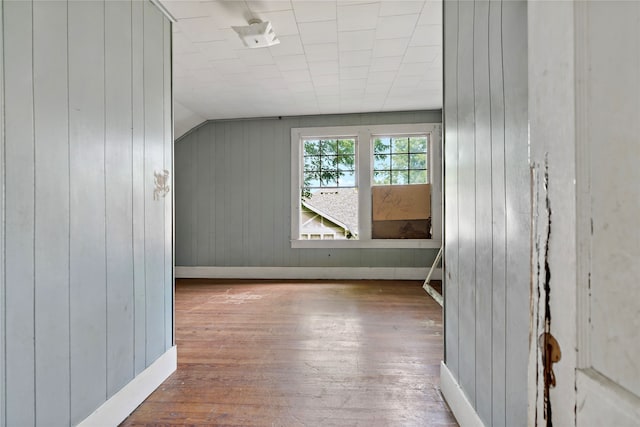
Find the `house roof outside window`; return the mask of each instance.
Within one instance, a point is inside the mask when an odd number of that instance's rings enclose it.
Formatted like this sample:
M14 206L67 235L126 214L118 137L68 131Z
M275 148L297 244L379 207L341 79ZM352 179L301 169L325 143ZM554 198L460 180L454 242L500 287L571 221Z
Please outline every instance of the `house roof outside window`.
M309 209L337 224L349 230L356 235L358 234L358 214L357 210L358 204L358 193L356 188L325 188L313 192L311 197L302 199L302 204Z

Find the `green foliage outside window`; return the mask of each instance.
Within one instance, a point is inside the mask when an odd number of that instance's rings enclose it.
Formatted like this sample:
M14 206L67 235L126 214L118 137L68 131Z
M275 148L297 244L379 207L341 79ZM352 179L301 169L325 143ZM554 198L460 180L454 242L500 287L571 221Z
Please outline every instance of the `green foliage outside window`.
M427 153L427 140L426 136L411 136L407 137L379 137L374 140L374 161L373 184L378 185L409 184L420 184L428 182Z
M302 198L310 198L312 189L321 188L342 188L355 187L356 183L355 166L355 148L356 142L354 138L334 139L325 139L320 138L303 140L303 154L304 162Z

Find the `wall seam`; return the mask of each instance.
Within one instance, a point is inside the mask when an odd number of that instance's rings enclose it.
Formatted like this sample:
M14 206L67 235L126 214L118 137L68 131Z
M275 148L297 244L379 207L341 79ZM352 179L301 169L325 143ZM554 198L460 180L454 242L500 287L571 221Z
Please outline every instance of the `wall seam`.
M494 334L493 319L494 315L493 306L494 284L494 264L493 260L494 252L494 237L495 233L494 224L494 207L493 200L494 194L493 165L493 126L492 107L491 64L491 1L488 1L487 28L487 56L488 70L489 102L489 139L490 161L490 195L491 217L491 271L491 295L490 302L491 312L490 345L491 363L489 367L490 373L490 397L491 407L489 411L490 415L490 424L493 424L493 411L494 393L493 370L494 351L493 340Z
M67 290L68 324L67 328L69 332L68 352L69 356L68 366L69 372L69 409L69 418L71 421L72 413L72 382L71 339L72 328L71 327L71 266L72 262L71 253L71 219L72 215L71 206L71 126L70 111L71 107L70 102L70 87L69 34L69 5L67 1L66 6L66 12L67 24L66 28L67 72L67 163L68 169L67 174L68 180L67 184L68 190L68 248L68 286Z
M131 264L132 266L132 285L131 292L133 325L132 342L133 355L132 362L132 369L131 373L133 378L135 377L136 355L136 312L137 306L135 297L136 279L135 244L135 211L134 207L135 203L134 166L134 53L134 40L133 1L130 2L130 28L131 32L130 51L130 99L131 103L130 116L131 140L130 142L131 152L131 231L131 252L133 260Z
M507 181L506 132L506 107L505 87L504 62L503 11L504 1L500 1L500 47L501 51L502 85L503 125L505 128L505 132L503 132L503 157L504 161L503 178L505 184L504 191L504 205L505 209L504 216L504 243L505 247L504 254L504 263L505 267L504 272L505 294L504 299L505 327L504 344L505 352L507 348L507 330L508 324L506 316L507 315L508 287L507 283L508 271L508 239L507 235L508 229L508 222L507 197L507 192L506 185ZM507 413L506 396L508 396L507 383L507 367L505 362L504 370L505 369L504 381L505 399L504 425L507 425Z
M36 145L35 116L35 74L34 31L34 7L32 0L31 5L31 98L32 129L33 149L33 223L32 249L33 259L33 299L32 303L33 317L33 382L34 392L33 397L34 409L34 419L37 424L37 361L36 352L37 348L36 343L36 259L36 229L37 223L36 219L37 215L36 178L37 178Z
M142 159L143 179L142 193L143 201L143 252L145 255L145 260L143 265L145 298L144 302L145 318L145 361L144 366L148 367L148 356L147 352L148 348L147 311L147 279L146 256L146 198L147 194L145 182L146 170L146 107L145 103L146 95L146 86L145 81L146 71L145 48L145 40L146 36L145 29L145 19L146 11L143 5L142 12L142 77L142 100L142 141L143 155Z
M7 391L5 378L6 368L6 299L5 295L6 289L6 262L5 255L6 247L5 238L6 234L5 211L5 188L6 176L5 165L6 161L5 136L5 98L4 89L5 85L4 66L5 61L4 52L4 1L0 1L0 57L0 75L1 79L0 84L0 103L1 109L0 124L1 152L0 165L1 169L0 198L0 219L1 225L0 246L0 262L2 270L0 280L0 305L2 309L0 316L1 329L0 346L0 354L2 357L2 363L0 366L0 426L5 427L7 422L6 409L6 399Z
M163 135L163 170L166 166L166 106L165 99L166 95L165 90L166 77L165 74L166 60L165 56L166 52L164 32L166 31L164 24L164 18L161 18L162 28L162 50L163 54L162 75L162 91L163 95L162 99L163 123L162 129ZM166 318L166 288L167 284L166 269L166 206L166 195L163 199L163 207L162 211L163 215L163 257L163 309L164 315ZM163 319L163 350L166 350L166 319Z
M104 230L105 242L104 246L105 290L105 351L105 400L108 396L109 384L109 361L107 356L109 353L109 318L108 314L109 308L109 279L108 246L107 211L108 207L107 186L107 178L108 174L107 167L107 72L108 68L107 61L107 50L106 45L107 31L106 8L106 1L103 0L103 55L104 61L103 68L103 166L104 170L103 175L104 201Z
M474 302L473 306L474 330L474 376L474 393L472 401L474 408L477 412L477 374L478 370L477 337L478 330L477 325L477 314L476 307L478 303L477 274L477 228L477 197L478 193L477 182L477 152L476 148L477 140L476 96L475 75L475 51L476 1L474 0L473 4L472 37L472 64L471 69L472 73L473 115L473 157L474 195L473 199L474 203L474 260L474 275L473 280Z
M460 178L460 164L459 159L460 155L459 138L460 131L459 118L459 84L460 50L459 46L460 40L460 3L457 1L457 22L456 29L457 33L456 42L456 151L456 185L457 233L459 236L460 224L460 208L459 204ZM459 366L460 356L460 272L460 245L459 238L456 242L457 256L456 266L457 272L457 282L456 290L457 294L456 299L458 302L456 309L457 329L457 338L458 342L457 346L456 365L458 382L460 378L460 370Z

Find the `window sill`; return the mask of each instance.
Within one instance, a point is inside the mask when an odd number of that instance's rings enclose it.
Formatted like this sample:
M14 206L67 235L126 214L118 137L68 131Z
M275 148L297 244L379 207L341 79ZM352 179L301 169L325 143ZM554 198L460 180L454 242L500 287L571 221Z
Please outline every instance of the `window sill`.
M373 248L390 249L401 249L405 248L412 249L419 249L440 248L441 244L441 240L427 239L377 239L373 240L291 240L291 247L297 249L306 249L310 248L317 249L328 249L326 248L341 249Z

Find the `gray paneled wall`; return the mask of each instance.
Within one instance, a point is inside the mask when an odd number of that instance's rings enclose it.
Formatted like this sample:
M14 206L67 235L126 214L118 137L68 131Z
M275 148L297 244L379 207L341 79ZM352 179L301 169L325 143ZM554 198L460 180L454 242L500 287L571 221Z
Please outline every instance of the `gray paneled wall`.
M4 317L5 306L5 227L0 225L0 426L5 427L6 402L5 393L5 315ZM5 146L5 123L4 114L0 114L0 191L2 195L0 198L0 224L4 224L5 212L5 205L3 188L5 188L4 172ZM4 58L4 27L3 2L0 2L0 58ZM0 100L4 100L4 68L3 61L0 59Z
M527 367L528 359L530 256L530 195L527 128L527 26L526 3L522 1L448 1L444 3L444 19L445 101L444 105L445 209L445 313L446 363L486 426L519 426L527 423Z
M441 111L418 111L410 112L288 117L280 119L254 119L208 122L180 138L175 144L176 194L176 266L251 266L274 267L429 267L438 249L292 249L290 243L291 189L291 128L375 124L441 122Z
M172 273L171 196L154 200L154 171L172 170L170 22L147 1L2 1L1 39L3 80L2 175L5 182L2 204L4 270L1 292L2 360L0 426L60 426L77 424L134 378L172 345Z

